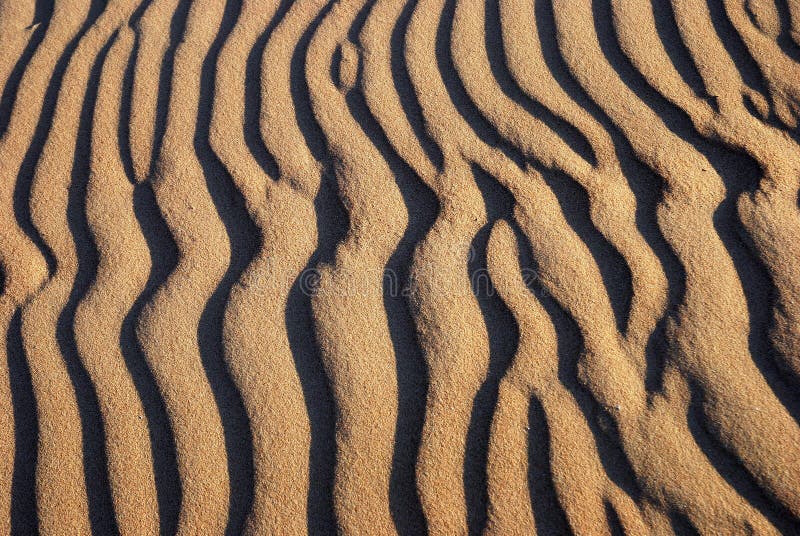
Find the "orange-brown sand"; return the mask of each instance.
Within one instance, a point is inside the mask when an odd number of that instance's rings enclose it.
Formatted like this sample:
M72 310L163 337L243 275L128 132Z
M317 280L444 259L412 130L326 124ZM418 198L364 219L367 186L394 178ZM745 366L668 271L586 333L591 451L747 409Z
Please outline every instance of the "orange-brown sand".
M800 0L0 0L0 534L509 535L800 534Z

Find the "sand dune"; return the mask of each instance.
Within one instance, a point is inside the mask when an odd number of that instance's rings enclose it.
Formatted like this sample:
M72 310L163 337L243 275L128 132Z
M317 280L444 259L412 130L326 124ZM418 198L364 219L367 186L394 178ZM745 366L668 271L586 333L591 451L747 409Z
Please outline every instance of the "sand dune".
M0 533L53 534L799 534L800 525L800 3L793 0L282 0L0 0L0 485Z

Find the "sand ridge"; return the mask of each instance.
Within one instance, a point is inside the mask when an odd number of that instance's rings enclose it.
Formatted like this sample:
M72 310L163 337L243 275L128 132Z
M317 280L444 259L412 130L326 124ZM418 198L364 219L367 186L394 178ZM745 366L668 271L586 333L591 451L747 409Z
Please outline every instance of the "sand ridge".
M0 0L0 532L59 534L795 534L800 529L800 3L793 0L134 0Z

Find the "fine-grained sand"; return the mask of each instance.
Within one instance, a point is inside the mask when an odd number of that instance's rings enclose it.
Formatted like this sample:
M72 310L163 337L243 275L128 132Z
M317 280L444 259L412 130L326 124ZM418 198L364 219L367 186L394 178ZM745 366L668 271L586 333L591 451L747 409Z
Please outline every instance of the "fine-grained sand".
M800 534L800 0L0 0L0 534L194 534L499 535Z

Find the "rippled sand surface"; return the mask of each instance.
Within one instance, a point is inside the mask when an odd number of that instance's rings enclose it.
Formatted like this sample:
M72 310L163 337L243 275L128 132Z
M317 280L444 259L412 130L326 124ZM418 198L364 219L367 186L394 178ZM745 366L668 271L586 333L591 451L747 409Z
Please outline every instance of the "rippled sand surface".
M501 535L800 534L800 0L0 0L0 534L190 534Z

